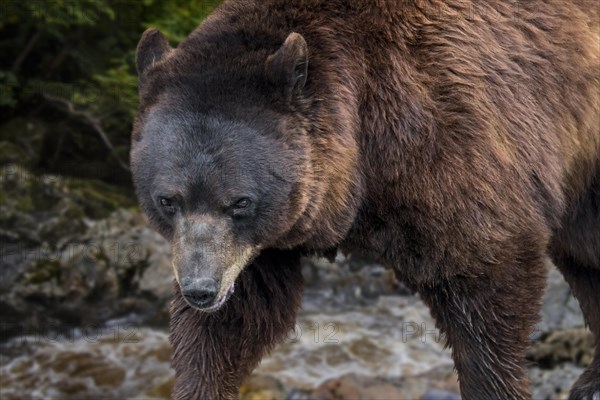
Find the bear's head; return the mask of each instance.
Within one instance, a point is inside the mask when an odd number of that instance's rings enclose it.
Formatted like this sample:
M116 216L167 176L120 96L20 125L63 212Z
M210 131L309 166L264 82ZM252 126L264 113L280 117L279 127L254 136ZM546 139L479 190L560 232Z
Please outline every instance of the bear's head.
M192 37L173 50L159 30L151 29L144 33L137 49L140 103L132 135L131 163L134 182L141 207L151 223L172 244L174 273L182 293L190 305L206 311L218 309L232 293L237 276L266 247L293 248L307 240L316 222L311 208L316 196L322 195L308 131L311 124L309 114L301 110L307 106L303 92L307 80L308 52L306 41L300 34L292 33L275 48L248 50L242 39L222 34L214 43L209 35L200 39Z

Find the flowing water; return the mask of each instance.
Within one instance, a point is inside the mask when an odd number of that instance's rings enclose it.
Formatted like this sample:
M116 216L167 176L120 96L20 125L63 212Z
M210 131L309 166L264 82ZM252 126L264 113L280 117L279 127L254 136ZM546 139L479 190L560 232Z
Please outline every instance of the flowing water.
M299 315L295 329L289 333L286 339L269 357L264 359L255 373L273 376L290 387L311 389L327 379L350 373L378 377L394 377L415 375L442 365L451 365L450 353L442 348L442 341L426 308L417 298L406 296L380 296L374 304L342 310L328 306L326 297L304 301L304 310ZM16 399L117 399L164 398L168 396L173 373L169 366L170 351L166 331L160 329L128 327L127 321L114 321L101 329L91 328L73 331L61 336L49 334L18 337L2 345L0 360L0 396L3 400Z

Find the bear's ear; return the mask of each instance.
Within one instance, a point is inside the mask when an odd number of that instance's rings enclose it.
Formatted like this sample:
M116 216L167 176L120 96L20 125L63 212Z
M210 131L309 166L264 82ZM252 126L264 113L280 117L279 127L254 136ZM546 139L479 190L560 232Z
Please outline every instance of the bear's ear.
M301 90L306 85L308 69L308 46L303 36L297 33L291 33L287 38L282 46L273 54L268 57L266 64L266 72L269 79L273 84L281 88L286 99L291 100L294 91Z
M136 65L138 76L141 76L146 69L162 59L172 50L165 36L157 29L153 28L148 28L143 34L137 46L136 55Z

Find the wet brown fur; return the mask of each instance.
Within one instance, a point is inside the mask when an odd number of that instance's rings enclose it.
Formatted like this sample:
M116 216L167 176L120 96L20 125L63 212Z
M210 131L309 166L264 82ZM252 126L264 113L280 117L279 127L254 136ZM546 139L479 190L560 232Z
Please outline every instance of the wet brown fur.
M225 1L174 53L164 57L151 72L154 84L142 90L141 119L175 69L201 63L222 65L223 74L261 74L251 69L276 51L292 31L304 36L310 52L307 85L303 96L293 104L296 117L289 120L290 129L308 129L314 174L305 175L296 202L307 205L303 215L275 246L323 252L334 247L365 253L396 270L398 277L423 296L452 348L463 399L523 399L531 397L523 354L536 321L545 281L544 260L549 254L565 276L580 303L590 329L600 341L600 27L597 1L589 0L529 2L481 1L304 0L293 2L279 0ZM302 288L297 250L267 250L241 274L235 296L217 313L205 314L194 311L177 295L172 306L173 365L177 373L174 396L178 399L235 398L238 386L264 355L292 327ZM600 354L597 346L594 362L573 388L571 399L590 399L600 392ZM285 102L274 94L274 108Z

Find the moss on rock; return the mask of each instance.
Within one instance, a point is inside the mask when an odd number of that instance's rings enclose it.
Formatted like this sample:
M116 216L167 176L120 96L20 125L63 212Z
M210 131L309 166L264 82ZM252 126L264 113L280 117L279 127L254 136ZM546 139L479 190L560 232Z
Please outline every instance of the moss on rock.
M9 240L21 240L34 243L47 242L52 247L56 247L62 239L72 236L81 235L85 229L85 218L96 220L108 217L112 212L122 207L129 208L135 207L135 201L132 195L123 189L109 185L97 180L88 180L47 175L37 175L18 165L12 164L0 168L0 219L3 229L0 235Z
M61 263L55 260L41 259L36 261L33 268L25 274L25 282L31 284L36 284L43 283L49 281L53 279L59 279L61 274Z

